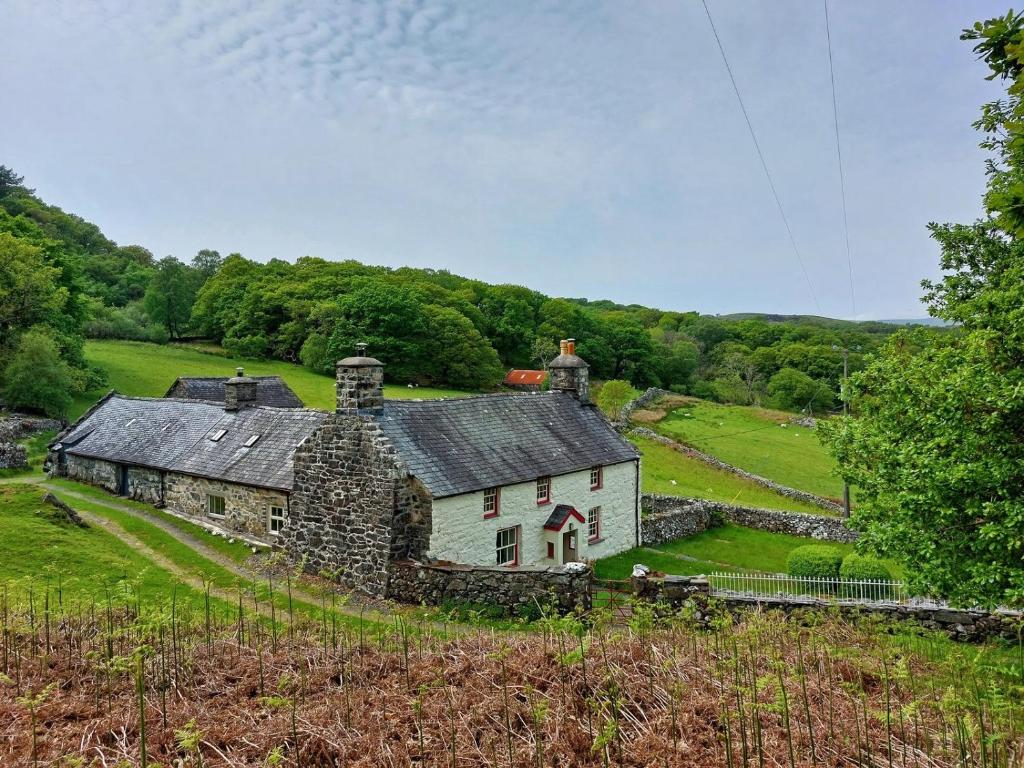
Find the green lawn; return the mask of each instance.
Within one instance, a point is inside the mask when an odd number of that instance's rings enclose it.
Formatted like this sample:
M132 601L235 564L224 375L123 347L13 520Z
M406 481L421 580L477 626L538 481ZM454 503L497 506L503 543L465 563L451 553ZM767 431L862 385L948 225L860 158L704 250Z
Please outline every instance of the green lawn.
M600 578L620 580L628 578L634 564L643 563L655 571L673 575L698 575L716 572L742 572L785 573L787 569L786 561L790 552L797 547L812 544L826 544L839 550L844 556L854 551L853 545L833 542L823 542L810 538L770 532L727 523L702 533L649 548L645 547L637 548L595 562L595 574ZM902 578L903 571L896 563L886 561L894 578Z
M820 542L809 538L769 532L735 525L729 523L697 535L659 545L657 549L671 554L695 557L717 566L712 570L747 570L780 573L786 573L786 559L794 548L808 544L825 543L838 549L844 556L853 551L853 545L831 542Z
M241 365L250 375L280 375L308 407L332 411L335 404L334 378L315 373L301 366L278 361L241 360L202 351L195 348L124 341L92 340L86 343L85 352L88 361L106 371L109 380L106 388L89 392L75 399L69 411L69 418L74 419L80 415L110 388L127 395L158 397L164 394L178 376L229 376ZM466 396L468 392L423 387L413 388L387 385L384 394L390 398L433 398Z
M828 514L824 509L783 496L753 482L684 455L669 447L653 441L641 438L631 438L632 442L642 451L642 490L646 492L686 497L695 497L754 507L770 508L814 514Z
M720 405L703 401L695 401L667 413L666 417L652 426L659 433L695 447L728 463L785 485L837 500L842 496L842 481L832 474L835 464L812 430L791 424L786 427L780 426L790 415L758 408Z

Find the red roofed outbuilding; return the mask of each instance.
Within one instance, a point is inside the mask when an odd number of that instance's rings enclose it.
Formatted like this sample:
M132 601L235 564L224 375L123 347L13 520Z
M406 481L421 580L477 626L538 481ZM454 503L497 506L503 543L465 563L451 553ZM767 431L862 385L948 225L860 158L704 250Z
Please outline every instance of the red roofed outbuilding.
M541 390L548 377L548 372L541 370L531 370L513 369L508 372L503 381L504 386L520 391L535 392Z

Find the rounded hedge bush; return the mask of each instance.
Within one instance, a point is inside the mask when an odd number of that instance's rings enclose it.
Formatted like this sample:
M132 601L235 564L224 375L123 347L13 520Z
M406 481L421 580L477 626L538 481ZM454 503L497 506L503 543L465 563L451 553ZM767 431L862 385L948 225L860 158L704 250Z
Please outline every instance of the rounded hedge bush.
M852 553L843 558L839 571L839 576L845 579L868 580L892 580L892 575L888 567L883 561L871 556Z
M835 547L826 545L806 545L793 549L787 557L787 571L790 576L821 578L834 578L838 577L843 557L839 550Z

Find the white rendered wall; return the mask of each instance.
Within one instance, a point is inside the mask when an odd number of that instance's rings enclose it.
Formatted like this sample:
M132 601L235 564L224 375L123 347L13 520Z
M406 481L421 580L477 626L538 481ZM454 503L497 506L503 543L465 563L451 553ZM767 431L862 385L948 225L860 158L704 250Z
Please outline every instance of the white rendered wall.
M593 560L636 547L637 464L631 461L603 467L603 488L590 490L590 469L551 478L551 502L542 506L536 503L536 481L501 487L500 512L497 517L484 519L482 491L432 501L432 528L429 556L436 559L473 565L494 565L496 533L498 529L520 526L519 566L555 565L559 562L560 544L556 546L556 560L547 559L546 543L552 536L542 527L556 505L567 504L575 508L586 519L589 508L602 507L600 540L588 543L586 523L577 524L580 530L577 536L577 560Z

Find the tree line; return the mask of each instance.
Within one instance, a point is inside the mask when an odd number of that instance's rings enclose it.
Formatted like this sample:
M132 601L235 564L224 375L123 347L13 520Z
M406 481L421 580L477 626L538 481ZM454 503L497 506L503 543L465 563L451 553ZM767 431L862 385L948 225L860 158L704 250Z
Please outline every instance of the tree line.
M891 325L812 318L720 317L586 299L553 297L519 285L493 285L440 270L370 266L356 261L334 262L312 257L258 263L235 253L223 258L217 250L202 249L186 262L170 255L159 259L141 245L118 246L95 225L41 201L13 170L0 165L0 350L10 362L3 372L3 398L13 405L60 413L72 394L102 385L102 372L90 368L83 354L84 338L116 338L164 343L188 337L210 338L234 356L288 360L329 375L336 360L350 353L356 341L365 341L386 362L389 381L482 390L494 388L508 368L542 368L556 355L559 338L574 337L596 380L624 380L639 388L656 386L717 401L819 411L836 408L845 349L852 371L895 330ZM48 374L34 377L23 372L40 369Z

